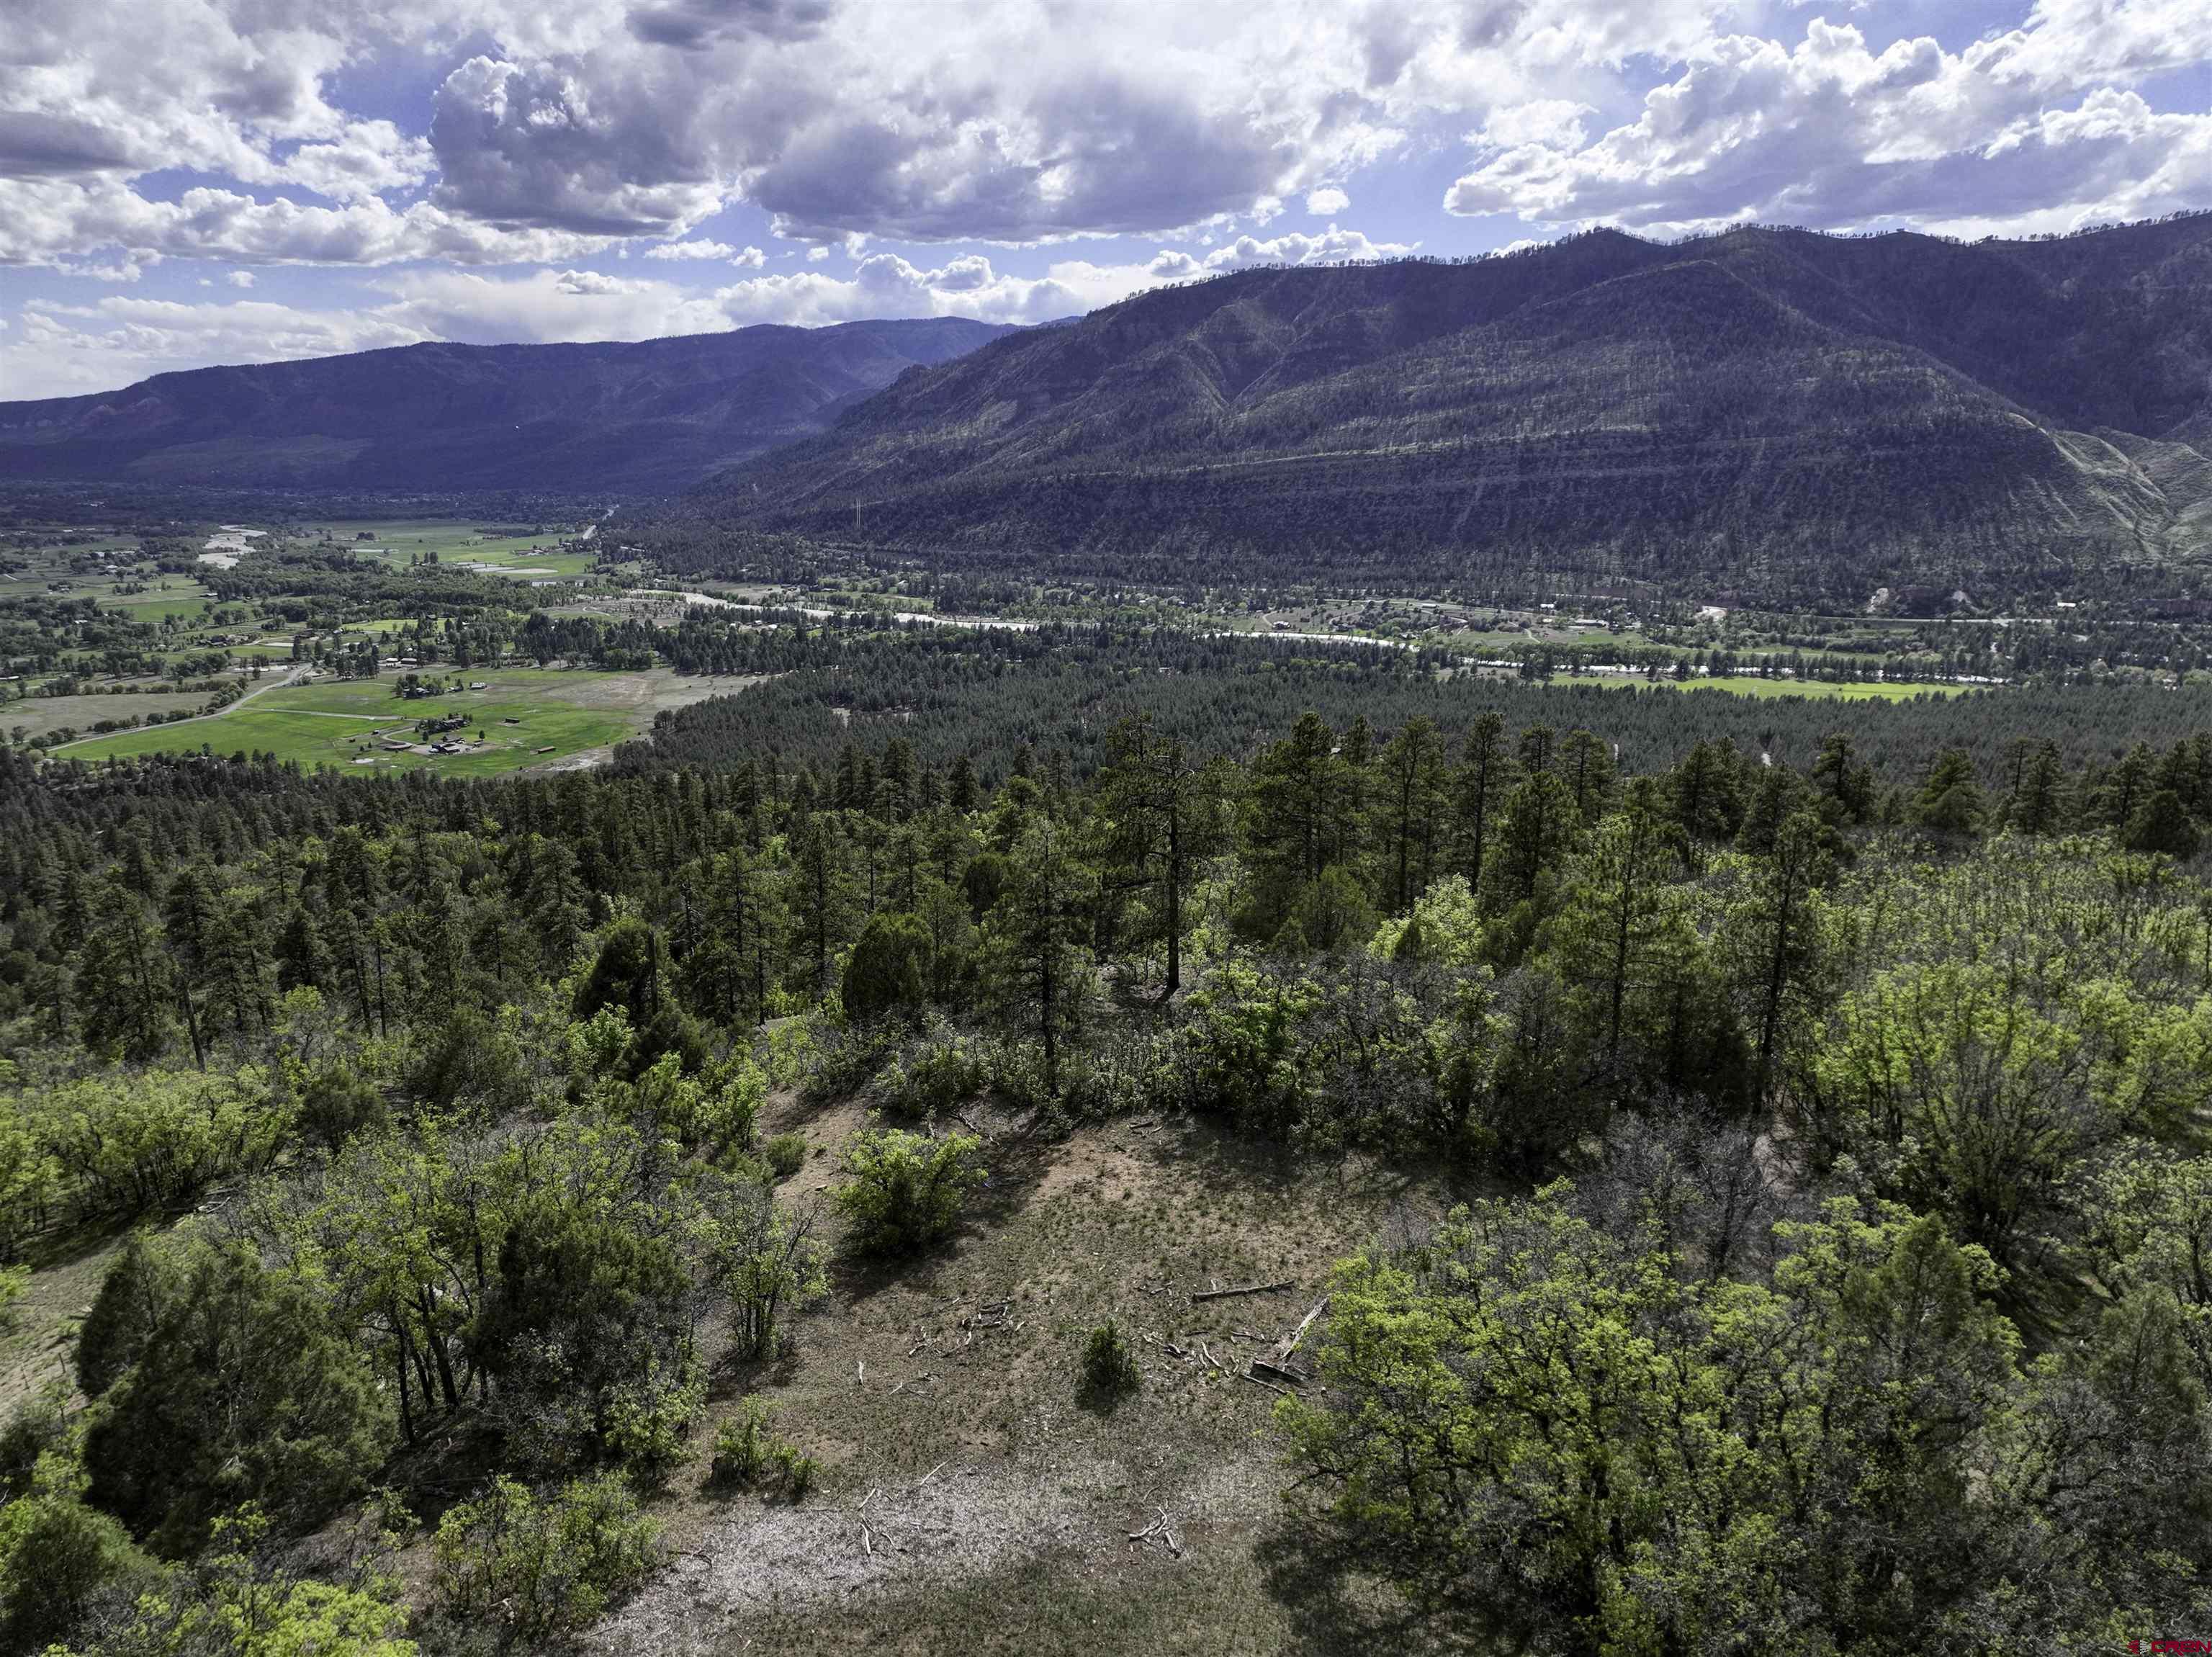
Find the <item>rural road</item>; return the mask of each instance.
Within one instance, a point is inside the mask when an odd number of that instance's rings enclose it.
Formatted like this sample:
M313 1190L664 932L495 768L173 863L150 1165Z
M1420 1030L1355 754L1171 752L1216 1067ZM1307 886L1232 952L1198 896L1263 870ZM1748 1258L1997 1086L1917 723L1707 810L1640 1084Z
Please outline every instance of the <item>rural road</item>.
M222 718L270 691L292 685L301 682L310 670L303 665L289 668L281 679L258 686L214 712L189 716L185 718L163 722L166 728ZM105 740L112 732L85 737L54 748L50 752L59 754L84 743ZM355 716L334 716L350 718Z

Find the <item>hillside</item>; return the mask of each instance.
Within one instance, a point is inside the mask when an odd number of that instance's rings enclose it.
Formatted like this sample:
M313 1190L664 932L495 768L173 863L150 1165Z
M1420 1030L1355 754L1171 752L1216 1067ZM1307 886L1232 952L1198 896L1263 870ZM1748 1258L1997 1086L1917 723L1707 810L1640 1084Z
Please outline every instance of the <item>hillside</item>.
M2165 563L2210 554L2203 451L2212 401L2212 216L2193 216L2045 242L1963 245L1906 233L1854 240L1762 228L1664 246L1607 231L1484 261L1249 271L1133 298L1060 328L1024 332L901 381L818 436L733 469L696 497L714 522L851 537L856 501L866 539L951 557L1040 551L1065 567L1164 577L1201 565L1209 575L1435 573L1511 583L1536 564L1595 579L1697 575L1772 590L1862 598L1875 585L1913 582L2045 588L2118 563Z
M957 318L854 323L817 329L768 326L646 343L478 346L432 344L334 357L161 375L113 393L0 405L0 478L300 487L671 490L689 486L711 469L820 429L846 408L916 365L943 363L1008 330Z

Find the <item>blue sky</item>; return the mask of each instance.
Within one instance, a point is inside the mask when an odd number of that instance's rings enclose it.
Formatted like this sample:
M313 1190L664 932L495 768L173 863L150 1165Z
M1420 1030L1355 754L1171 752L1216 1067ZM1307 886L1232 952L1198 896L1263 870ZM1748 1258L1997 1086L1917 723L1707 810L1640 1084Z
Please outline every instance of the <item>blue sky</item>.
M872 316L963 314L1024 322L1085 310L1152 285L1254 263L1480 253L1603 223L1662 237L1749 219L1849 231L1909 226L1967 236L2029 234L2212 205L2212 8L2200 0L11 0L0 69L0 399L105 391L161 370L419 342L621 338Z

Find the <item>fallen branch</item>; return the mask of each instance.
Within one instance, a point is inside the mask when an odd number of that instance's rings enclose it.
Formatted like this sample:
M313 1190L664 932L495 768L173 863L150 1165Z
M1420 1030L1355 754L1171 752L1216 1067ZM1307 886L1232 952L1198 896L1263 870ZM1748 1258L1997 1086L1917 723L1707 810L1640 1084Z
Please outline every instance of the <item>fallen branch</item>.
M1237 1372L1241 1378L1272 1392L1288 1396L1291 1395L1291 1389L1276 1384L1249 1371Z
M1309 1312L1289 1337L1277 1345L1274 1355L1277 1364L1285 1362L1301 1343L1308 1330L1329 1304L1329 1296L1324 1295Z
M1291 1290L1295 1288L1295 1281L1287 1281L1202 1291L1192 1291L1193 1302L1201 1302L1222 1299Z

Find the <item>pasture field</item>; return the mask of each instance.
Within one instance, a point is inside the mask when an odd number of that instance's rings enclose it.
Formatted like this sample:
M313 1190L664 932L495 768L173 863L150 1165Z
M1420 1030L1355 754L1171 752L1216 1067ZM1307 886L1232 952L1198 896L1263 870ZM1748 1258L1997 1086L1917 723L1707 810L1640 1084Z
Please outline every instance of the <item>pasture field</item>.
M1703 678L1683 682L1664 681L1654 687L1636 681L1640 688L1723 691L1759 698L1799 697L1818 699L1908 701L1923 695L1941 697L1957 693L1958 687L1927 684L1780 679L1741 675Z
M83 761L159 753L264 752L305 766L358 766L362 771L429 767L450 775L477 776L586 761L642 730L658 711L738 688L742 681L679 679L667 669L622 673L514 669L461 669L465 683L481 680L486 687L410 700L394 695L395 676L270 687L210 718L88 739L54 752ZM471 723L453 734L467 746L458 755L392 751L386 740L414 742L417 721L463 714Z
M117 612L134 621L156 624L167 619L196 624L206 619L212 605L204 591L195 587L180 590L160 591L99 598L100 608Z
M594 561L589 552L561 551L556 543L575 532L575 525L545 523L538 535L493 537L486 531L516 527L448 520L338 521L307 527L297 536L314 545L315 533L327 527L334 545L364 550L372 546L380 549L380 560L390 568L404 568L417 555L434 552L442 564L484 566L491 573L512 574L517 578L570 576L588 573ZM356 539L363 532L372 538L365 542Z
M23 728L27 740L67 728L85 730L99 721L181 711L196 712L209 701L208 692L149 692L140 694L87 694L70 697L32 698L0 704L0 733Z

